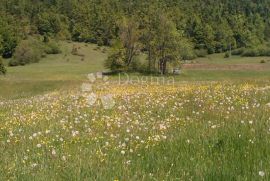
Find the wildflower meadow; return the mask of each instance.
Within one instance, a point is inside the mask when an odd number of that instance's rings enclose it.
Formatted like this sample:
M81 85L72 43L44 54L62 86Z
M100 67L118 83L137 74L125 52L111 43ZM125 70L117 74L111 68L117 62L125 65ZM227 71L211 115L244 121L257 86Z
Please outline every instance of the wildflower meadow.
M268 180L270 176L270 88L265 85L253 83L224 83L185 83L173 85L133 84L123 86L112 83L105 84L108 89L96 92L97 97L110 93L113 97L115 104L109 109L104 108L101 99L96 99L96 103L90 105L80 88L76 89L54 92L25 99L9 100L0 101L0 118L2 122L0 129L0 180L139 180Z

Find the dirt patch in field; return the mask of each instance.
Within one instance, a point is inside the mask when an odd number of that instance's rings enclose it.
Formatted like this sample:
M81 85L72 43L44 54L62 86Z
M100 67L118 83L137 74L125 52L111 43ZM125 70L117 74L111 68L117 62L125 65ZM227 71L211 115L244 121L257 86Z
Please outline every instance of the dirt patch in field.
M209 64L184 64L183 67L183 69L192 70L237 70L235 71L240 70L262 70L260 71L266 70L270 70L270 66L265 64L255 65L257 64L233 64L227 65Z

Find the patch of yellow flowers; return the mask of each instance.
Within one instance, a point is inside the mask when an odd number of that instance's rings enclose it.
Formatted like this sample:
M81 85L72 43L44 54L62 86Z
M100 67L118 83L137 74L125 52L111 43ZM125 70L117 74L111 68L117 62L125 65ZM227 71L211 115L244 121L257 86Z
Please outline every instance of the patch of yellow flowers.
M64 162L74 159L78 153L88 148L88 153L91 158L101 162L105 161L108 154L117 153L122 156L135 155L139 155L140 149L147 149L157 145L161 142L173 140L176 131L181 130L187 131L188 127L192 124L197 124L202 123L206 125L211 129L221 128L225 124L224 120L231 120L240 121L240 119L253 119L253 115L260 110L265 110L264 114L269 116L269 112L265 109L264 105L270 101L269 91L265 90L262 91L258 90L258 86L250 84L242 84L236 85L220 83L208 84L202 84L160 85L109 85L107 92L100 92L97 94L104 94L109 93L113 94L116 101L116 106L110 110L104 110L99 102L95 106L89 107L80 92L73 91L65 92L56 92L42 96L38 96L28 99L5 101L1 104L0 115L1 122L0 131L1 152L5 152L9 158L5 162L0 164L17 164L22 161L25 165L25 169L42 168L46 162L55 162L59 165ZM17 169L15 166L9 168L9 172L13 169ZM221 117L225 119L217 121ZM6 167L2 167L4 172Z

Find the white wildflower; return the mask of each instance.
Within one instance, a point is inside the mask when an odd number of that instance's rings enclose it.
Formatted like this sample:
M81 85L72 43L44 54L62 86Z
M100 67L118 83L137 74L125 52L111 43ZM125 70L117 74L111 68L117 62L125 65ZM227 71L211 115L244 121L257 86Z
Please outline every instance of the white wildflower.
M56 155L56 150L54 149L52 149L52 155Z
M266 176L265 175L265 172L263 171L259 171L259 175L262 177Z

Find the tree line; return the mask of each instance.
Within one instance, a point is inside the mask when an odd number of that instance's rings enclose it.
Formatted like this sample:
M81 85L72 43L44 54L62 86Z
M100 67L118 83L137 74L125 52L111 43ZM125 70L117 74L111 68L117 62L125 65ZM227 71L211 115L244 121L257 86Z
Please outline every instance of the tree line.
M264 44L270 40L270 3L266 0L259 0L255 2L254 0L191 0L187 1L183 0L123 0L1 0L0 5L0 54L5 58L12 57L16 48L20 42L34 35L40 35L46 40L50 38L54 39L69 40L95 43L99 45L112 46L114 50L107 60L106 65L112 69L127 69L133 65L139 52L144 52L147 56L148 63L147 68L150 71L158 69L160 72L165 73L167 62L174 62L179 59L191 59L197 56L203 56L206 54L225 52L231 49L250 48Z

